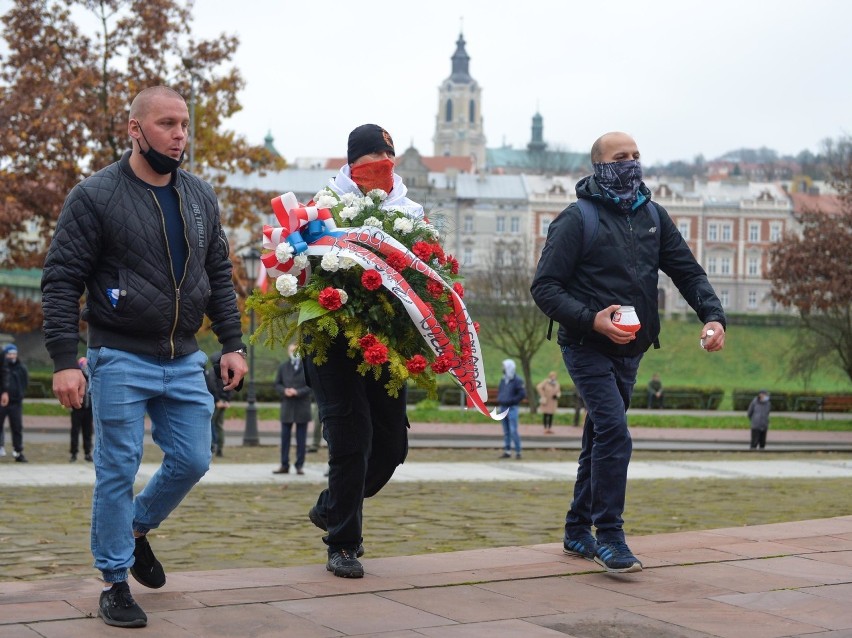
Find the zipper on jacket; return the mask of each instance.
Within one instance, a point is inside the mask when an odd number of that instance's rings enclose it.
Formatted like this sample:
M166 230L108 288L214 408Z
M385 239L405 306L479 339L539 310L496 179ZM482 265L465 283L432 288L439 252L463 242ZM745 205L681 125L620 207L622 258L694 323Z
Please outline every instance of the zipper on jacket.
M175 359L175 350L174 337L178 323L180 306L180 290L174 276L171 253L169 245L164 213L155 194L152 190L148 189L160 213L163 238L168 260L168 266L175 291L174 318L171 330L169 337L170 359ZM183 206L178 193L179 203L179 207ZM184 229L184 235L187 230Z

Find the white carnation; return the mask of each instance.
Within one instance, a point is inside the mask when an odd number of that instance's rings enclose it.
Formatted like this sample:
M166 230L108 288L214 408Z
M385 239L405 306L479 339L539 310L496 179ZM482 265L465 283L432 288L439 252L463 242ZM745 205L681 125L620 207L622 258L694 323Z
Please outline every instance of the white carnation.
M346 270L350 269L356 265L358 265L356 261L350 257L344 257L339 257L339 268L342 270Z
M322 194L315 200L315 204L318 209L328 209L332 208L338 204L338 200L335 196L325 193L327 194Z
M305 254L301 254L294 257L294 264L299 270L303 270L307 267L308 263L308 256Z
M376 202L368 195L359 200L360 202L361 209L366 208L371 208L376 206Z
M405 217L401 217L394 220L393 227L394 231L400 232L404 234L408 234L411 233L414 227L413 221Z
M348 300L348 295L343 289L339 288L336 289L339 294L340 298L342 304L346 304Z
M372 216L363 221L363 225L367 226L371 226L381 228L382 224L381 220L373 216Z
M277 259L280 263L285 263L292 258L294 253L294 249L290 243L285 241L277 245L275 250L275 254Z
M331 272L336 272L339 268L339 260L337 255L333 253L326 253L322 258L320 266L325 270Z
M289 274L285 274L278 277L275 284L277 289L281 295L286 297L294 295L297 291L298 281L295 276Z
M439 233L437 229L433 224L417 220L415 224L417 229L422 230L428 233L435 239L439 239Z
M346 206L350 206L354 204L357 200L361 199L358 194L348 192L341 195L340 199Z
M357 215L359 211L356 207L352 206L345 206L339 213L341 219L346 220L351 220Z
M387 197L388 194L382 189L373 189L367 193L367 197L369 197L375 201L376 197L380 201L384 201Z

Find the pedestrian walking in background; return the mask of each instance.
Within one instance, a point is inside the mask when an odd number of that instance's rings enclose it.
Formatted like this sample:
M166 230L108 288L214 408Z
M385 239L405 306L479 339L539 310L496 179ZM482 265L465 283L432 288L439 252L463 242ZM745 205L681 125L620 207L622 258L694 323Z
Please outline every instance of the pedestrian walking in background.
M760 390L757 396L752 399L747 410L747 414L750 420L750 432L751 436L750 445L750 449L764 449L765 447L770 418L771 406L770 393L766 390Z
M651 380L649 381L647 389L647 409L651 409L655 407L661 409L664 407L664 394L662 384L659 373L654 373Z
M539 409L542 415L544 431L545 434L553 434L552 428L554 416L557 411L559 398L561 394L561 388L555 371L551 371L546 379L540 382L536 387L539 397Z
M144 88L131 102L126 126L131 148L118 160L75 185L64 202L46 257L42 279L45 345L54 363L53 390L63 407L82 408L87 382L77 363L80 299L85 292L84 320L89 324L87 357L96 442L94 451L95 481L91 522L91 550L104 582L97 613L108 626L143 627L148 617L132 597L127 581L129 571L141 585L155 589L164 585L167 578L148 541L146 533L159 527L209 469L213 400L203 379L207 356L199 349L196 337L206 314L223 349L220 366L226 389L237 387L248 369L227 238L223 230L217 197L209 184L180 168L188 138L189 114L185 99L166 86ZM162 465L135 496L134 483L143 456L146 414L150 416L152 437L163 453Z
M71 408L71 414L70 453L69 462L77 462L80 438L82 437L82 441L85 461L89 462L93 461L92 453L93 419L91 400L88 387L89 377L87 367L87 360L84 356L78 359L78 365L83 373L86 383L82 405L80 408Z
M661 270L669 276L703 323L700 331L701 345L709 353L724 348L726 320L722 306L707 278L672 219L662 207L651 202L651 191L643 184L639 148L631 136L618 132L603 135L592 145L591 158L594 174L583 178L576 186L577 201L566 208L550 225L531 288L532 298L545 315L559 324L558 341L566 367L587 408L573 500L565 520L564 551L595 561L611 572L639 572L643 566L627 546L623 526L628 467L633 447L626 419L642 355L650 346L659 347L658 277ZM635 320L617 327L612 319L622 305L635 308Z
M297 475L304 474L303 467L305 460L308 422L311 418L311 392L306 382L305 367L297 350L297 346L294 342L288 346L289 359L279 366L274 383L275 391L281 397L280 406L281 438L280 449L280 466L272 473L279 474L288 474L290 467L289 457L293 426L296 425L296 443L295 466Z
M518 420L519 404L526 396L526 391L523 380L516 375L516 366L513 360L505 359L502 363L502 375L498 389L497 402L499 412L506 411L502 424L504 436L503 452L500 458L511 458L510 448L514 447L516 459L520 459L522 452L521 440L518 428Z
M0 373L0 419L0 456L5 456L4 427L8 417L12 437L13 455L16 462L24 463L28 462L23 453L23 426L22 407L24 398L29 381L28 371L25 365L19 360L17 346L13 344L8 344L3 349L2 373Z
M211 419L211 451L218 457L222 457L225 440L224 422L226 410L230 407L230 400L233 392L224 389L225 384L217 370L220 368L221 352L217 352L210 356L211 365L205 372L206 385L214 400L214 410Z

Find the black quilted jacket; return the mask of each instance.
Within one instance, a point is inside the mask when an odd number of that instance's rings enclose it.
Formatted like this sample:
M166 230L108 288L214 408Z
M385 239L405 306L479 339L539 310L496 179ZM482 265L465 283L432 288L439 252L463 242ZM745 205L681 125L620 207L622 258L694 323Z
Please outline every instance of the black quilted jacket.
M182 282L174 282L163 215L151 189L131 171L129 150L120 160L84 180L71 191L64 203L45 262L42 281L45 342L56 371L76 367L80 297L86 289L86 301L82 316L89 326L89 347L109 347L140 354L169 358L190 354L198 349L195 337L205 313L212 319L212 327L226 353L242 348L242 333L232 280L228 244L220 223L218 202L210 185L184 170L176 171L171 184L179 196L189 254ZM110 290L118 291L115 303L110 300Z

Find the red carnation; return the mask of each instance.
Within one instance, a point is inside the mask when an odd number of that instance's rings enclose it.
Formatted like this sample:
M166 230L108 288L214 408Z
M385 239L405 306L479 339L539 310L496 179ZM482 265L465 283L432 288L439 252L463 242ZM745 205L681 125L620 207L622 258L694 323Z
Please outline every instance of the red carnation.
M480 329L480 324L477 322L473 322L473 326L476 333L479 333Z
M380 274L374 270L367 270L362 274L361 281L362 285L367 289L371 291L377 290L382 284L382 279Z
M465 292L463 287L460 283L456 282L457 283L454 283L452 287L453 289L460 298L464 298L464 292Z
M318 302L325 309L333 311L339 309L343 304L338 290L332 287L327 287L319 293Z
M418 241L412 246L411 250L417 257L423 261L428 262L432 255L433 251L433 245L422 241Z
M443 265L446 263L446 257L443 249L441 245L435 242L432 246L433 251L437 258L439 263Z
M450 332L456 332L459 326L455 315L451 314L447 314L443 316L443 322L446 324L447 328Z
M450 267L450 272L455 275L459 273L459 263L457 259L450 255L446 255L446 261Z
M433 298L440 299L444 293L444 289L443 285L435 281L430 279L426 284L426 288L428 292Z
M388 348L382 343L377 341L374 345L368 348L364 351L364 358L366 362L372 365L380 365L388 361Z
M451 359L451 353L445 352L436 358L431 365L431 369L437 374L442 374L447 372L452 368Z
M418 354L409 359L406 363L406 367L410 373L415 374L419 374L423 372L426 368L427 364L427 360L422 355Z
M389 266L398 272L402 272L406 267L406 261L404 257L399 253L395 253L387 257L386 262Z
M373 334L369 333L364 336L360 338L358 342L360 347L365 350L373 346L378 343L378 339Z

